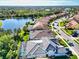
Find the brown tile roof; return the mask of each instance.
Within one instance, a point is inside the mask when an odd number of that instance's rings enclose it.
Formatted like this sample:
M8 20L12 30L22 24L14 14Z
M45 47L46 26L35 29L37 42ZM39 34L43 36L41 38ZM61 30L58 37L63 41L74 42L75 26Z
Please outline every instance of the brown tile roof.
M44 17L40 20L36 22L36 23L33 27L33 29L48 29L48 25L47 27L48 23L48 22L51 18L47 16L45 17Z
M78 14L74 16L73 19L79 23L79 14Z
M76 28L76 24L77 26L79 22L79 14L76 15L72 17L70 22L66 25L66 28L73 28L71 29Z
M37 23L33 26L33 29L48 29L47 23L41 21Z
M77 25L79 24L74 20L72 20L65 26L68 28L72 28L73 30L76 26Z
M42 37L52 37L53 35L52 36L52 31L50 30L34 30L36 31L31 31L30 34L30 39L38 39Z
M44 30L44 31L38 33L35 37L36 38L47 37L52 37L53 36L52 31L48 30Z

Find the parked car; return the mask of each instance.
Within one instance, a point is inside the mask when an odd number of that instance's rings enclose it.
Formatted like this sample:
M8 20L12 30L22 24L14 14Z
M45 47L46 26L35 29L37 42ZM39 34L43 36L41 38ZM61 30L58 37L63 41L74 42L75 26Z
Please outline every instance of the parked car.
M70 42L68 43L70 46L74 46L74 44Z
M56 21L55 23L57 23Z

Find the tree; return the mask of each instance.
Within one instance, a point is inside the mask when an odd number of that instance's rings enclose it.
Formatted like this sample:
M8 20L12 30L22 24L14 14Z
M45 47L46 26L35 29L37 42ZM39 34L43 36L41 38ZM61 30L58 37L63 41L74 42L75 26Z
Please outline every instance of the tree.
M14 39L13 39L11 35L3 35L5 36L1 36L0 39L0 56L4 57L2 58L5 59L6 59L6 57L9 51L11 50L12 52L17 50L17 44L14 43L16 43ZM10 56L13 55L13 57L16 53L12 54L10 54ZM9 56L8 55L8 57L9 57Z

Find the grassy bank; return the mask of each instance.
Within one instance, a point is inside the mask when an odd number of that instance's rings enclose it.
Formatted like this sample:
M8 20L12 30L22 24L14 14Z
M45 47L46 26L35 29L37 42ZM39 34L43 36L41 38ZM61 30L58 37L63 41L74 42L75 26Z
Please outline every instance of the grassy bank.
M0 21L0 28L2 25L2 21Z
M67 47L67 46L64 41L63 42L60 38L59 42L62 46Z
M74 31L72 30L65 29L61 29L64 33L68 35L72 35Z
M64 22L60 22L59 25L61 27L63 27L65 25Z

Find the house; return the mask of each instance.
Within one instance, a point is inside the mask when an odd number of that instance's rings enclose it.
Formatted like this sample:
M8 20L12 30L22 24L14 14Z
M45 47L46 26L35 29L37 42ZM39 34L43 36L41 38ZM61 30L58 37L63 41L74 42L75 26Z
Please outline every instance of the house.
M33 27L33 30L37 30L44 29L48 29L48 27L46 23L42 22L40 22L36 23Z
M77 26L79 23L79 14L76 15L71 18L70 17L70 21L66 26L66 28L70 28L73 29L79 27Z
M31 40L40 39L42 37L53 37L53 34L51 30L33 30L35 31L30 31L29 35L30 35L29 39Z
M34 26L33 27L34 30L44 29L48 29L48 23L51 18L48 16L44 17L40 20L38 22L37 20Z
M41 40L31 40L26 43L26 49L25 47L26 57L27 59L30 58L35 58L40 57L38 58L49 56L66 56L66 53L69 51L65 50L67 49L62 46L54 42L53 41L54 37L53 39L49 37L43 37L41 38L39 39Z
M72 29L77 28L75 27L79 24L74 20L71 20L68 24L67 22L66 28L68 28Z
M79 14L78 14L74 16L73 19L77 22L79 23Z

